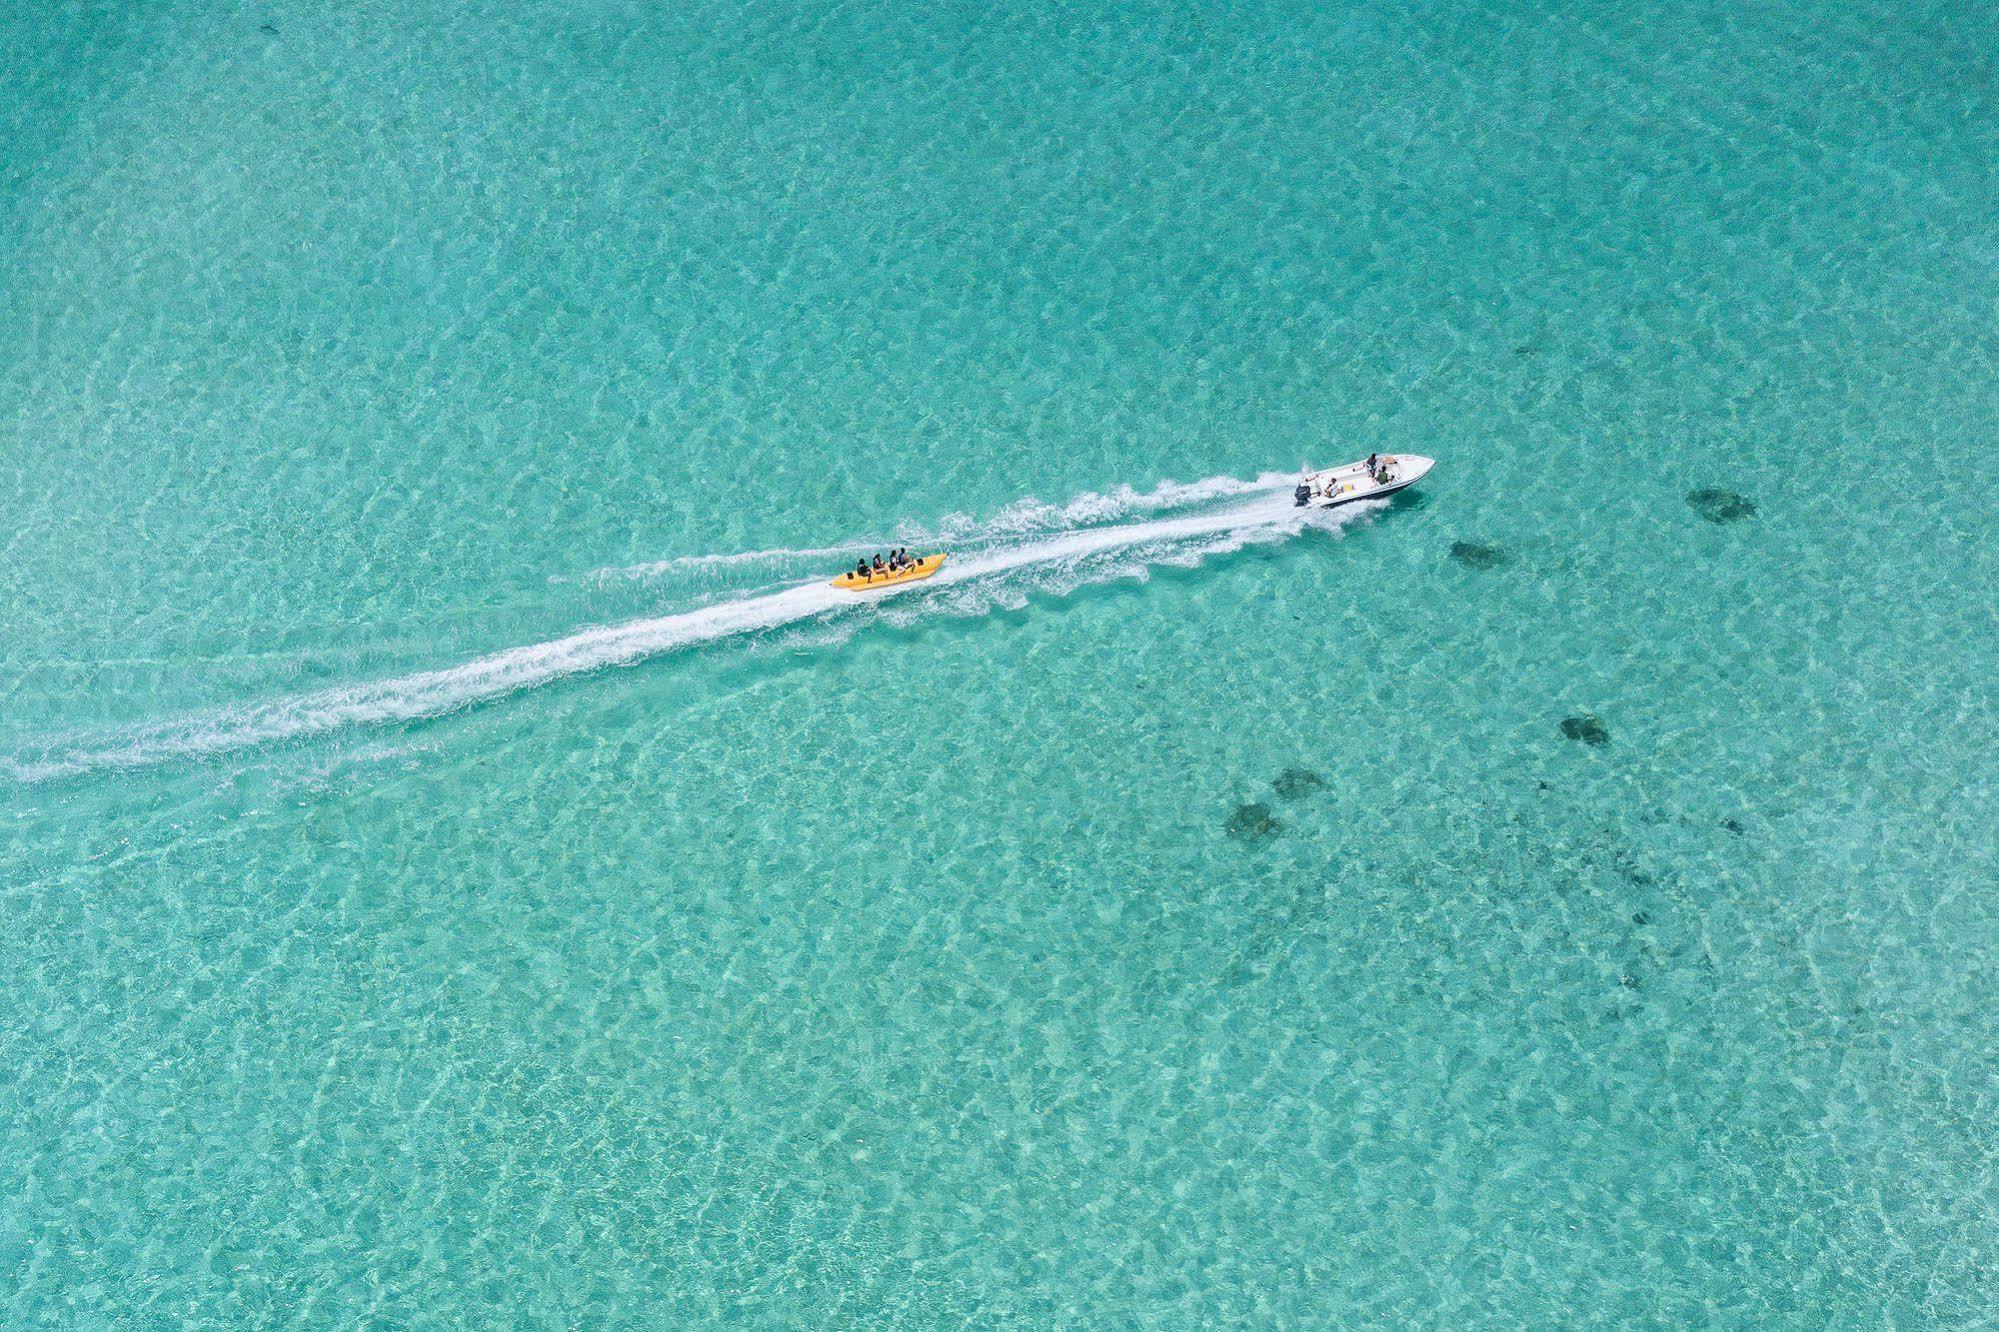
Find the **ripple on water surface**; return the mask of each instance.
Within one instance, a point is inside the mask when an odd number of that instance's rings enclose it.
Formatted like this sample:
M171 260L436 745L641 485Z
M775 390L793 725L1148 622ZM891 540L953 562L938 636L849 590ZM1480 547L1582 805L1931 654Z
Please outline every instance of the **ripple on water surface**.
M187 739L186 719L249 718L215 744L0 789L0 1253L8 1325L1727 1325L1975 1326L1993 1305L1995 916L1995 372L1989 69L1999 9L1788 4L1437 12L1389 6L806 8L419 0L406 7L1 6L0 752L103 735ZM620 632L826 576L861 548L1046 541L1194 501L1187 488L1379 450L1438 456L1422 491L1346 528L1249 543L1221 533L1058 559L864 614L682 644ZM1925 484L1870 505L1852 480L1916 458Z

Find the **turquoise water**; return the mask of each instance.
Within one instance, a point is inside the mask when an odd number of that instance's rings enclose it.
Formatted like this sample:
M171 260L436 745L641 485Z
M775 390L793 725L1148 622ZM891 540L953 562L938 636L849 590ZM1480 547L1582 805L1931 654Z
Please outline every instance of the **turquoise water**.
M1999 934L1993 521L1999 386L1995 11L1970 5L1415 6L576 6L529 0L321 7L16 5L0 24L0 1272L9 1326L975 1325L1960 1325L1989 1319L1999 1258ZM1282 491L1292 469L1382 449L1440 458L1421 490L1332 523L1297 524ZM870 546L947 544L962 575L856 610L790 594Z

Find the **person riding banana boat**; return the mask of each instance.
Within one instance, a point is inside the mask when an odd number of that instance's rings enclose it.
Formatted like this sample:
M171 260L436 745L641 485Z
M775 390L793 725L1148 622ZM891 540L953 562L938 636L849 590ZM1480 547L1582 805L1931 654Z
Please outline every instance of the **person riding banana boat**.
M906 550L899 548L888 553L886 557L879 553L875 554L871 564L865 557L858 562L855 571L856 576L869 581L876 577L880 577L900 571L907 562Z
M870 587L884 586L929 577L940 568L946 557L942 554L916 557L906 548L898 548L885 555L876 553L871 560L864 558L858 561L854 569L833 580L833 585L848 590L864 590Z

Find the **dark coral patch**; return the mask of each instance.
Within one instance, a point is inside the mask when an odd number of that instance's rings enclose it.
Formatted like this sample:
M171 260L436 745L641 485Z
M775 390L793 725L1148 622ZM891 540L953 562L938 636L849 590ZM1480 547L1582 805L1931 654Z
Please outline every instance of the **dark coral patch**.
M1449 551L1450 558L1465 567L1480 570L1496 569L1511 562L1512 556L1505 548L1495 545L1463 540L1453 541Z
M1704 518L1713 523L1731 523L1752 517L1757 513L1756 504L1745 496L1723 489L1705 487L1689 491L1685 500Z
M1732 817L1726 817L1721 820L1721 826L1728 831L1738 836L1745 835L1747 830L1740 821Z
M1269 806L1260 802L1250 802L1239 806L1225 823L1225 830L1229 836L1249 841L1263 841L1275 837L1283 827Z
M1280 798L1287 800L1297 800L1325 786L1325 780L1317 773L1308 769L1294 767L1286 769L1272 781L1272 787Z
M1599 747L1609 744L1610 733L1602 721L1593 714L1584 713L1563 719L1560 723L1561 732L1566 737L1593 747Z

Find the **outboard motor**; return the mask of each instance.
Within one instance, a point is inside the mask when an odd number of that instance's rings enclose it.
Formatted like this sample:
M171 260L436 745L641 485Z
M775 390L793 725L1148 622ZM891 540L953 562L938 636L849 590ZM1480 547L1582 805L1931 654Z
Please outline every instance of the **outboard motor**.
M1295 507L1303 507L1308 503L1311 497L1311 487L1309 482L1300 481L1294 492Z

